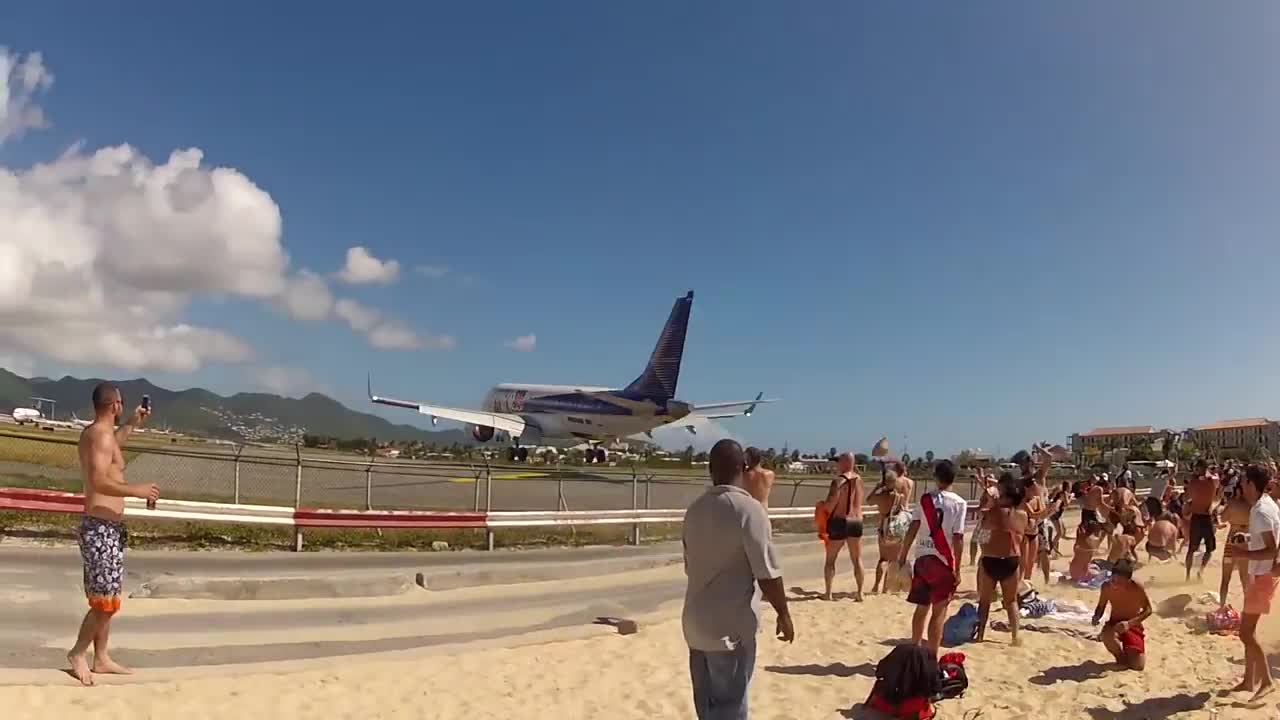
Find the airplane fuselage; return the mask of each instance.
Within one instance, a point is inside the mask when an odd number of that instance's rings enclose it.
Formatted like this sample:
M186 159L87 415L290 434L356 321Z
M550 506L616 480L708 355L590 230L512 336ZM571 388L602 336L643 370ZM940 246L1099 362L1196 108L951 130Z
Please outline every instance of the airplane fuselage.
M691 411L689 404L671 399L660 404L650 400L639 401L622 397L617 389L602 387L521 384L499 384L486 394L482 407L485 411L521 415L529 425L520 439L522 443L557 444L553 441L606 441L644 433L688 416ZM472 430L477 439L484 439L485 429L478 426Z

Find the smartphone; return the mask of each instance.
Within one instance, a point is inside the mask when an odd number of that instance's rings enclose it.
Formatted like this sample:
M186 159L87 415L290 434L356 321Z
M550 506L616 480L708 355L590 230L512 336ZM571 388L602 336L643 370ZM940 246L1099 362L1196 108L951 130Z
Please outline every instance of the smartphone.
M141 400L141 408L150 412L151 406L149 395L144 394Z

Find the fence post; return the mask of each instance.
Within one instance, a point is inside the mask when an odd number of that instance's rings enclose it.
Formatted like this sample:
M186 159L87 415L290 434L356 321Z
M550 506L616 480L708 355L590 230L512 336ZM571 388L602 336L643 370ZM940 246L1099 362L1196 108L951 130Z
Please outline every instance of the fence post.
M371 491L372 468L375 462L372 456L365 472L366 488L366 510L372 510Z
M634 462L632 465L632 511L638 511L638 476ZM638 547L641 541L641 532L639 523L634 523L632 527L632 544Z
M296 464L295 505L295 509L299 508L301 504L302 484L302 462L299 444L295 444ZM303 545L303 534L301 528L295 526L295 534L294 551L298 552L302 551Z
M243 444L238 444L236 448L234 463L233 501L236 505L240 503L240 457L244 447Z
M488 459L486 458L485 462L486 490L486 496L485 511L486 515L492 511L492 494L493 490L492 483L492 470ZM486 527L486 538L487 548L490 552L494 549L495 543L494 531L491 527Z
M483 470L479 469L472 463L471 468L474 478L474 498L473 511L478 513L480 510L480 504L481 482L483 474Z

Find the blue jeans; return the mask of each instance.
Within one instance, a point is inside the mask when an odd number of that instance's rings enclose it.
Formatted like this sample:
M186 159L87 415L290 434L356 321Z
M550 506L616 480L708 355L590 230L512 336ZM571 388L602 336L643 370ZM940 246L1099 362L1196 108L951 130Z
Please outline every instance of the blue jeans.
M708 652L690 649L690 668L696 716L699 720L748 720L748 690L754 667L756 651L756 643L753 637L744 639L736 650L721 652Z

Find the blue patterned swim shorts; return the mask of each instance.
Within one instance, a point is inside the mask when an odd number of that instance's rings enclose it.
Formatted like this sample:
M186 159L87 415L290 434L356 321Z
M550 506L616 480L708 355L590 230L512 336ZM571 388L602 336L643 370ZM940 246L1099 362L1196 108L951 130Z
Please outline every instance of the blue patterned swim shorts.
M103 612L114 613L120 609L124 571L124 555L127 542L127 531L123 523L86 515L82 517L79 529L79 544L83 562L83 583L89 606Z

